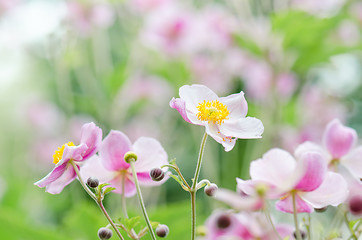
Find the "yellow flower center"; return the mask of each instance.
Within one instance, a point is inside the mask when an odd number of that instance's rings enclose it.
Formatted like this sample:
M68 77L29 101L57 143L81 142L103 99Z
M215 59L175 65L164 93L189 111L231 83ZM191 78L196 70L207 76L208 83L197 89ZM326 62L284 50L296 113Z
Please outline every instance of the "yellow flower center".
M75 146L73 142L69 142L65 144L63 144L60 148L59 146L57 151L56 149L54 156L53 154L53 163L56 164L62 159L63 154L65 146L65 145L70 146Z
M202 121L207 121L210 123L216 123L220 125L225 121L223 120L229 119L226 117L230 114L227 108L224 104L219 102L218 100L208 101L204 100L204 101L200 103L197 107L198 111L197 116L198 119Z

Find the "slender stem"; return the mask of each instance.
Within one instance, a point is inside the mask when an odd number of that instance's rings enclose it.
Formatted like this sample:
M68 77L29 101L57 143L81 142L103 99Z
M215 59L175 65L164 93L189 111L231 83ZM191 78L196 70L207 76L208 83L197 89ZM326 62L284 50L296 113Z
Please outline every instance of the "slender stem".
M308 217L308 224L307 229L308 239L310 240L311 238L311 230L312 232L311 225L312 227L311 220L312 222L311 218L311 215L309 212Z
M347 212L345 212L344 215L344 219L348 229L349 229L349 230L351 234L351 236L347 239L353 239L357 240L357 237L354 231L353 226L351 229L349 222L348 215L347 217Z
M151 236L153 240L156 240L156 238L152 228L152 226L148 217L144 203L141 192L137 176L134 164L135 162L135 160L133 158L130 162L131 167L132 171L132 175L134 176L134 181L136 186L137 192L138 197L142 212L147 225Z
M266 217L272 227L273 230L275 234L279 240L283 240L282 239L277 230L276 229L276 228L271 218L268 206L266 202L265 201L265 205L264 212Z
M126 201L124 192L125 188L125 174L122 174L122 195L121 193L122 208L123 214L125 218L128 218L128 215L126 205Z
M191 210L192 214L191 221L191 240L193 240L195 239L196 231L196 196L197 188L196 190L197 183L201 168L202 163L202 159L206 142L207 138L207 134L205 131L201 144L197 164L193 181L190 192L191 196Z
M111 224L114 230L118 236L121 240L124 240L123 236L121 234L110 217L103 205L101 197L99 198L97 198L93 192L87 187L82 178L78 169L78 168L75 163L71 160L72 161L69 161L73 167L75 172L76 173L79 180L79 181L84 189L88 194L88 195L92 197L92 198L97 204L100 208L110 224Z
M197 183L197 182L200 172L202 161L203 154L207 138L207 133L205 132L201 143L197 165L194 177L193 182L191 189L194 191L195 191Z
M298 218L297 219L296 203L296 196L295 192L292 193L293 207L293 212L294 220L296 231L296 236L297 240L302 240L301 233L299 229Z
M161 168L165 167L169 167L173 169L177 172L181 179L184 184L188 189L190 192L190 188L191 189L189 185L183 176L178 166L167 164L162 166L161 167Z

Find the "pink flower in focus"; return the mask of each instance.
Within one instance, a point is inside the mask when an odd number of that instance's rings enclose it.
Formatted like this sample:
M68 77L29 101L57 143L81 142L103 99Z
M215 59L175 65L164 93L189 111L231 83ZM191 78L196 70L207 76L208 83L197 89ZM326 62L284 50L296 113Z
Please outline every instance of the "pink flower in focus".
M140 185L145 186L156 186L162 184L167 180L167 175L162 181L156 182L151 179L149 173L153 168L160 167L168 163L168 157L166 153L159 142L153 138L143 137L140 138L132 145L127 136L121 132L112 130L104 140L100 146L99 153L99 158L93 158L84 165L81 170L81 175L86 179L90 177L97 177L101 183L110 183L110 186L116 188L115 192L120 194L124 193L125 197L131 197L136 193L136 189L131 170L130 164L126 163L124 159L125 154L130 151L137 153L137 160L135 164L137 175Z
M180 98L170 100L170 106L178 111L184 119L186 121L198 125L205 126L207 134L223 145L226 151L230 151L234 146L237 138L247 139L260 138L264 130L262 122L258 119L246 116L248 108L243 92L219 98L214 92L205 86L201 85L185 85L180 88L179 91Z
M75 171L70 161L76 164L79 170L81 164L86 160L91 157L97 152L98 146L102 140L102 130L98 127L92 122L83 125L81 131L81 137L80 144L76 146L71 142L65 144L57 150L53 156L54 160L53 161L56 165L54 169L46 176L42 179L34 184L41 188L46 186L46 192L53 194L57 194L61 192L63 188L73 181L76 177Z
M329 205L335 206L343 202L346 198L348 194L347 184L341 175L333 172L328 172L326 163L322 155L316 151L312 151L306 152L298 156L298 162L287 152L283 150L274 148L264 154L262 158L252 162L250 168L250 175L252 180L244 181L238 183L243 192L249 195L255 195L255 191L252 186L263 184L265 185L265 197L272 199L280 199L276 204L277 209L284 212L293 213L293 195L295 196L296 202L296 208L297 212L312 212L314 208L322 208Z
M344 126L338 119L334 119L327 125L324 132L323 141L324 148L312 142L306 142L300 145L296 150L296 155L300 155L307 151L318 151L323 155L325 160L329 167L336 170L335 166L339 164L343 165L354 177L358 179L362 177L362 146L354 148L357 143L357 134L355 130L351 128Z

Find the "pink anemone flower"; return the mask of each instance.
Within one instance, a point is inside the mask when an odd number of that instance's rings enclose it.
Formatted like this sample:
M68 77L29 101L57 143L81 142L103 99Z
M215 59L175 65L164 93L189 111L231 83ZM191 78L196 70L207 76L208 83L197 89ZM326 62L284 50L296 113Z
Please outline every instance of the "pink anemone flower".
M100 145L99 154L99 158L93 158L84 165L81 170L81 175L85 180L89 177L95 177L99 179L100 183L110 183L110 187L117 188L113 191L120 194L124 193L125 197L130 197L136 194L136 188L130 165L124 161L124 157L126 153L131 151L137 154L137 158L135 165L138 180L141 186L156 186L162 184L167 180L168 176L158 182L152 180L149 174L152 169L169 163L167 154L159 142L152 138L142 137L135 141L133 145L126 135L119 131L112 130Z
M226 239L224 240L233 239L252 240L256 239L267 240L274 240L278 238L275 232L271 227L267 220L262 214L258 213L247 213L249 212L233 213L228 211L216 210L207 220L205 225L207 230L205 240L217 240ZM294 239L293 235L294 229L292 226L285 224L276 224L276 230L280 236L284 239L288 237L290 239Z
M357 134L355 130L351 128L344 126L338 119L334 119L327 125L324 132L323 141L324 148L319 145L312 142L306 142L298 146L296 150L296 156L300 155L308 151L318 151L324 156L325 160L331 169L336 169L335 167L340 164L344 166L353 176L358 179L362 178L362 146L354 148L357 142Z
M170 102L170 106L175 109L180 113L184 120L190 123L198 125L205 126L207 134L223 145L226 151L230 151L234 146L237 138L245 139L260 138L264 130L264 126L260 120L252 117L246 117L248 106L243 93L233 94L226 97L219 97L211 90L205 86L201 85L185 85L180 88L179 91L180 98L173 98Z
M332 172L328 172L326 163L322 155L317 152L307 152L298 157L298 161L286 151L277 148L269 150L261 159L253 161L250 166L250 175L252 180L244 181L238 180L238 187L244 192L249 195L255 195L255 186L264 185L265 197L271 199L280 199L276 203L276 209L284 212L293 213L293 198L295 198L297 212L312 212L314 208L322 208L329 205L337 206L347 198L348 194L348 189L346 181L340 174Z
M58 148L58 149L53 156L53 161L56 165L54 169L46 176L42 179L34 184L41 188L46 186L46 192L53 194L58 194L62 191L64 187L71 183L76 177L76 173L71 163L72 161L80 170L80 165L86 160L93 156L97 152L98 146L102 140L102 130L98 127L92 122L83 125L81 129L81 133L80 144L76 146L71 142L65 144Z

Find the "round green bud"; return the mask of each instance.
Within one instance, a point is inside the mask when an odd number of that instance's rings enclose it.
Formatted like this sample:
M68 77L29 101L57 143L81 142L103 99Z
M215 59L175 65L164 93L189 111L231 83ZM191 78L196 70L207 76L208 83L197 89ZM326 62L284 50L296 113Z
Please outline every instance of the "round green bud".
M131 151L127 152L124 156L124 159L126 163L130 163L132 161L136 161L137 159L137 154Z

